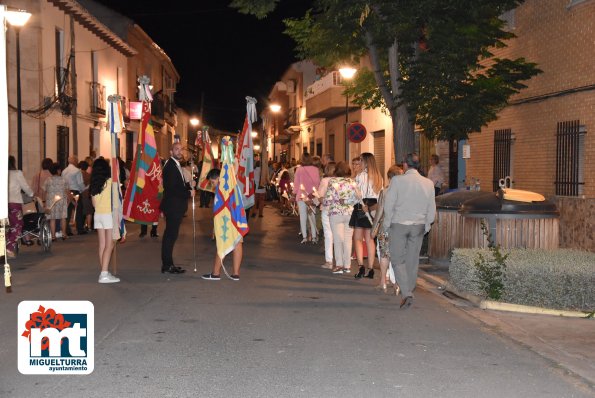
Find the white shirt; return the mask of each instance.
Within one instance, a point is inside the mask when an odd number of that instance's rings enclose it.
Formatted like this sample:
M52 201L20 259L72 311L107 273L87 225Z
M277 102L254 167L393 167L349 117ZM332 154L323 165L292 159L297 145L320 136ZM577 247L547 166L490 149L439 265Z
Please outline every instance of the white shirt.
M23 203L22 195L21 194L21 190L25 192L29 196L33 196L33 192L27 183L23 175L22 171L18 170L9 170L8 175L8 203Z
M428 176L427 177L433 182L435 187L440 188L441 188L443 183L444 183L444 175L439 165L432 165L429 170L428 172Z
M360 191L363 199L367 198L371 198L378 199L379 193L374 191L373 184L370 182L367 170L364 170L356 176L355 180Z
M61 175L66 181L71 190L75 190L81 192L85 191L85 186L83 180L81 170L72 164L69 164L63 171Z

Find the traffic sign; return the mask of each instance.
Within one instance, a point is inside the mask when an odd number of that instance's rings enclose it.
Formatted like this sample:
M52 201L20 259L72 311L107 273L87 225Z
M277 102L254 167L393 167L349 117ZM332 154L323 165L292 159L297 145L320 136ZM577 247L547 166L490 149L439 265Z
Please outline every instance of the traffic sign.
M363 141L366 137L367 132L366 129L364 125L360 123L351 123L347 129L347 133L349 141L355 143L359 143Z

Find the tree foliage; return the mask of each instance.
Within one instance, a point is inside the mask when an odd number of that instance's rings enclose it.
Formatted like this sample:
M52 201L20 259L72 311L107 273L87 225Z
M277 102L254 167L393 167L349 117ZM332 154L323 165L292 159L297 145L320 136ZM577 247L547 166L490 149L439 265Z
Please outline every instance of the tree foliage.
M409 122L419 125L429 138L450 139L463 139L497 117L497 112L505 106L510 97L525 87L522 82L541 72L534 64L520 58L514 60L493 58L492 49L504 47L507 41L515 38L500 18L503 13L520 5L521 0L316 0L311 10L301 18L286 20L286 31L297 43L296 50L300 58L313 60L318 65L333 69L345 63L359 64L362 57L367 56L369 68L361 68L347 90L357 103L367 108L382 107L389 112L395 122L399 106L407 109L399 115L410 115ZM278 0L235 0L232 5L239 9L262 17L263 10L273 10ZM413 131L402 126L395 130L396 137L402 139Z

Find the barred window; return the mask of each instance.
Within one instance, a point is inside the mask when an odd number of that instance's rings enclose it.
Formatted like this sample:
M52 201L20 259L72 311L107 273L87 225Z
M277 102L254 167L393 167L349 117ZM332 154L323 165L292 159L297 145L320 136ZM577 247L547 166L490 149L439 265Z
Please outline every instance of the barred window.
M512 165L513 135L511 129L504 129L500 130L495 130L494 135L494 153L493 176L493 191L497 191L499 187L499 180L508 176L512 177Z
M567 196L579 196L583 194L584 186L584 140L586 132L585 126L580 124L579 120L572 121L560 122L557 125L556 173L555 188L556 195Z

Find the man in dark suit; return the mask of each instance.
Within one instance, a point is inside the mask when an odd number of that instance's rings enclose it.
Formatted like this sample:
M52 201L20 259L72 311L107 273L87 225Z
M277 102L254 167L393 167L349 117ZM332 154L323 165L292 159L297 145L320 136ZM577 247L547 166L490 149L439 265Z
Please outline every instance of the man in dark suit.
M180 225L188 206L188 198L195 195L191 187L190 182L186 181L179 161L183 159L182 150L182 144L176 143L172 146L171 156L166 162L164 166L162 175L164 192L160 207L166 219L166 226L163 237L161 254L162 260L162 273L167 272L175 275L186 271L174 265L173 258L173 248L178 236Z

